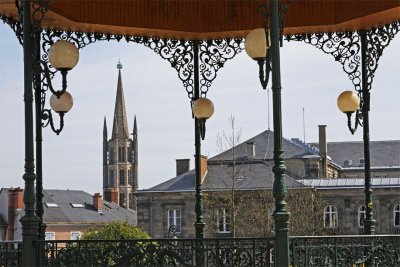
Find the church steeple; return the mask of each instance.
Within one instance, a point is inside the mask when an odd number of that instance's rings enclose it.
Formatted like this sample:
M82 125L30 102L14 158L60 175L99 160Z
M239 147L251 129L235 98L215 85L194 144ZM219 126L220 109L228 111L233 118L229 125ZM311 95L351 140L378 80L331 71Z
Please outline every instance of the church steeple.
M108 133L106 121L104 118L103 135L103 189L104 199L110 202L113 202L121 206L129 209L136 210L136 198L134 194L138 188L138 160L137 124L135 116L133 131L133 136L131 139L129 134L123 89L121 74L122 64L118 61L118 81L111 139L108 140Z
M118 76L117 91L115 104L114 117L112 136L112 139L122 139L129 138L127 119L126 112L124 96L122 81L121 73L122 65L119 61L117 65L118 71Z

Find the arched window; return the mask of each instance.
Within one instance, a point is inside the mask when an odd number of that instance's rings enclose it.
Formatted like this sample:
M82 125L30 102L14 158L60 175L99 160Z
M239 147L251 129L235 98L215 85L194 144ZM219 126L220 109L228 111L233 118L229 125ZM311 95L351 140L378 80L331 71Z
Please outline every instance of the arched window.
M394 208L393 212L394 224L395 227L400 227L400 204L397 204Z
M329 205L325 207L324 212L324 227L329 228L334 228L338 226L338 216L337 209L336 207L332 205Z
M358 227L363 228L364 226L364 220L366 216L366 212L365 205L363 205L359 207L358 212Z

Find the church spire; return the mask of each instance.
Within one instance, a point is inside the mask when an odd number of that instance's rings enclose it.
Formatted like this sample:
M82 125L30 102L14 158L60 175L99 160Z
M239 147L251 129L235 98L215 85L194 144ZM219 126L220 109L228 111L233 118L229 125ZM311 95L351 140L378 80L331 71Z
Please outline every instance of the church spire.
M122 81L121 72L122 67L123 67L120 61L119 60L117 65L118 71L118 79L116 99L115 103L114 118L112 137L113 139L118 138L120 139L129 138L126 112L124 96Z
M104 141L107 141L108 131L107 133L107 128L106 117L104 117L103 133L103 137Z

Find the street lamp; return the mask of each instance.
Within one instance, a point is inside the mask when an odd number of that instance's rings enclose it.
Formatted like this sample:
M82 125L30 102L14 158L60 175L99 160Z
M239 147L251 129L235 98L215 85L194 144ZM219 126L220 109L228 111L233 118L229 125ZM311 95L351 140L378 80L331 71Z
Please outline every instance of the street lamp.
M245 50L248 56L257 62L259 66L259 78L263 89L265 90L267 86L269 79L269 75L271 71L271 61L270 44L271 44L268 26L264 28L258 28L253 30L249 32L245 39Z
M214 111L214 106L212 102L212 101L207 98L198 98L194 103L192 109L194 116L199 120L200 126L200 134L202 139L204 141L206 128L205 125L206 120L210 118L213 115Z
M355 92L351 91L343 91L339 96L337 100L337 103L339 110L346 114L348 118L348 127L351 133L354 134L357 129L358 125L361 125L360 118L360 111L359 113L360 106L360 102L361 102L359 97ZM355 123L354 128L352 127L351 118L351 117L353 113L357 113L355 115Z
M274 165L273 170L274 174L273 193L275 205L273 216L275 224L275 245L274 249L275 261L276 266L289 266L289 238L288 234L290 213L286 210L286 195L287 191L284 179L285 169L282 131L281 90L282 90L280 72L280 50L279 48L282 43L283 29L283 18L288 8L289 0L285 5L281 5L279 0L266 1L265 5L261 5L259 10L261 15L263 15L264 24L264 28L259 28L252 31L247 35L245 42L245 48L247 53L250 57L258 62L259 68L259 78L263 89L267 88L270 72L272 76L273 110L274 140Z
M67 77L68 71L72 70L77 64L79 60L79 52L76 46L71 42L64 40L59 40L50 47L48 54L50 65L62 74L62 89L56 91L52 86L49 69L46 62L42 62L43 69L43 73L46 79L46 81L50 90L53 94L50 99L50 106L55 112L59 114L60 120L60 125L58 129L55 128L52 114L50 109L42 109L41 119L49 121L42 126L46 127L49 123L52 130L58 135L62 131L64 124L64 115L72 108L73 102L71 94L67 92Z

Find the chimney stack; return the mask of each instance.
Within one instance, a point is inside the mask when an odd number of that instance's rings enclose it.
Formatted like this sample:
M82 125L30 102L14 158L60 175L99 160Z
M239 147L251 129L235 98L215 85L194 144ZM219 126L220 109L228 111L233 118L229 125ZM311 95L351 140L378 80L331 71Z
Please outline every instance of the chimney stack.
M328 178L327 156L327 146L326 129L326 125L318 125L319 129L319 149L322 163L321 165L320 178Z
M247 144L247 155L248 159L254 159L255 157L255 143L253 142L249 142L245 143Z
M201 155L201 173L200 171L201 177L201 183L203 183L205 176L207 172L208 168L207 164L208 158L207 156Z
M13 189L9 189L8 194L8 227L7 240L14 240L14 234L16 221L15 220L16 215L16 211L23 208L23 191L20 187Z
M178 176L189 171L190 167L190 159L176 159L176 176Z
M102 197L100 193L95 193L93 196L93 205L97 212L98 210L98 212L102 211Z

